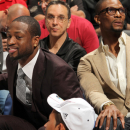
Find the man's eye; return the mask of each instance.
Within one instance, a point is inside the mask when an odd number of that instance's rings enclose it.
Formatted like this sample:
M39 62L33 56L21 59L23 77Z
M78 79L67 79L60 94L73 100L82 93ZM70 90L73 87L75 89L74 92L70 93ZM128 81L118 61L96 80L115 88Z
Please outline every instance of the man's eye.
M17 39L21 39L23 37L17 36L16 37Z
M110 9L107 11L111 12L115 12L115 9Z
M119 9L119 12L124 13L125 13L125 10L123 9Z
M48 19L53 19L55 17L52 16L48 16Z
M59 17L60 20L64 20L64 17Z

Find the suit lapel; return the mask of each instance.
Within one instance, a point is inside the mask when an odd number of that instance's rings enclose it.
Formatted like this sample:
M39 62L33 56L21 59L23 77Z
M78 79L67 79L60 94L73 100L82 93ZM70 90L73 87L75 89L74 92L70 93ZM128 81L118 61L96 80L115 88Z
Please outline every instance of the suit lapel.
M127 73L126 71L127 77L126 75L127 79L127 83L126 94L126 100L130 100L130 42L129 44L130 40L130 37L126 35L126 67Z
M7 62L8 60L7 64L8 76L8 88L10 92L12 100L13 101L14 101L14 97L16 94L16 92L15 85L16 87L15 83L17 78L17 72L18 62L16 61L12 61L9 57L8 55L7 60L8 58ZM13 102L13 106L11 107L13 107L15 102ZM13 108L12 109L13 111Z
M32 87L33 95L32 93L33 97L32 97L34 101L34 104L36 100L38 104L42 104L41 95L40 96L41 84L44 76L45 68L45 64L44 66L45 62L45 57L43 52L42 54L42 50L40 50L38 58L34 67L32 79ZM32 105L32 110L35 111L36 111L35 106L37 105L33 104Z
M94 62L96 66L98 71L106 84L114 91L123 98L126 98L124 96L113 83L110 78L107 66L106 59L104 52L102 51L102 47L101 44L97 51L96 55L93 59Z

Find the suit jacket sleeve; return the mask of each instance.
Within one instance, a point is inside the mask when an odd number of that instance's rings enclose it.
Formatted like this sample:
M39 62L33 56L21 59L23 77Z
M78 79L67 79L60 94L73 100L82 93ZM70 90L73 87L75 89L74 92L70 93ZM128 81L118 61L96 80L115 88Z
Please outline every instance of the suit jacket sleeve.
M51 87L52 85L52 88L51 89L53 93L57 93L58 95L64 99L68 99L74 97L79 97L83 98L83 95L80 87L79 82L76 75L72 69L68 66L64 65L66 66L63 66L56 68L53 77L52 75L53 79Z
M100 113L100 108L103 103L109 101L111 102L106 96L103 91L101 84L100 84L98 79L97 78L94 74L93 71L94 73L93 69L96 69L92 67L92 65L91 61L86 58L86 56L83 57L83 59L82 57L78 67L78 72L77 74L79 78L81 86L82 86L85 91L86 97L86 98L88 101L95 109L98 114Z

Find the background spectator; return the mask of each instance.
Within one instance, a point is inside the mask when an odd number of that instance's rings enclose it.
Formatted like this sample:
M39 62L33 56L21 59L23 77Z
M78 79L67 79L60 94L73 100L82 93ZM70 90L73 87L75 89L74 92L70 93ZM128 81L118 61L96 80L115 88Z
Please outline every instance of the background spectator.
M99 46L99 41L94 29L91 23L87 20L83 18L73 15L71 15L71 22L70 26L67 30L67 31L69 38L73 39L75 43L76 42L79 43L86 51L88 53L98 48ZM45 23L45 19L44 19L40 21L39 22L41 30L41 34L40 39L42 39L48 36L49 34L49 33L46 27ZM47 6L50 0L48 2L48 0L45 2L41 2L43 3L41 4L45 6L42 6L43 11L45 12Z
M71 17L69 5L62 1L53 1L52 3L51 1L47 7L47 11L45 15L46 19L45 18L46 22L47 28L50 34L49 35L49 36L41 40L40 44L41 48L44 48L55 54L67 62L69 65L76 73L77 75L77 67L79 63L81 57L83 57L86 53L86 52L79 44L74 42L73 40L69 38L67 32L67 28L69 28L71 22L70 15Z

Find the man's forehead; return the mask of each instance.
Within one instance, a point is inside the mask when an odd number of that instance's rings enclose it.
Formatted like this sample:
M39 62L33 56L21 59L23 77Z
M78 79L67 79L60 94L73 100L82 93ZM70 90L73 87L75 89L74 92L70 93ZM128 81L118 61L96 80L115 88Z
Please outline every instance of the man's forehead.
M123 7L120 1L118 0L104 0L101 5L100 11L101 10L105 8L110 7L118 8Z
M25 22L14 21L9 25L8 30L9 33L12 29L15 29L19 32L27 32L28 30L28 24L24 23Z

